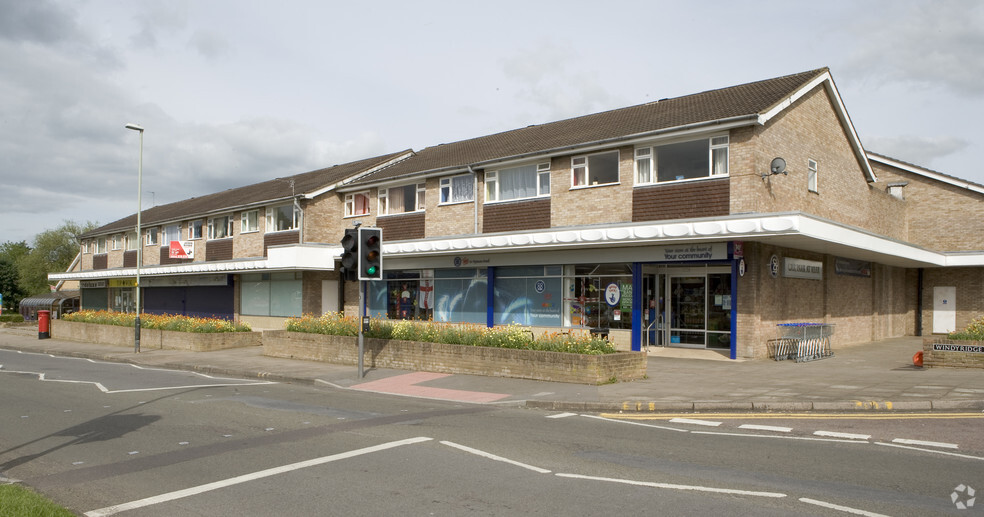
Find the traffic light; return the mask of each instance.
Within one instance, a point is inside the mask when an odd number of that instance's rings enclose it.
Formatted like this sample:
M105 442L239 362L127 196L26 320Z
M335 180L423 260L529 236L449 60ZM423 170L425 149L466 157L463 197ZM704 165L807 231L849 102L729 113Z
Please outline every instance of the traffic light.
M357 228L346 229L341 242L343 249L341 257L339 273L342 280L351 281L358 280L357 267L359 249L359 238Z
M382 230L378 228L364 228L360 227L358 230L358 252L359 256L358 275L358 280L381 280L383 277L382 258L381 250L382 242Z

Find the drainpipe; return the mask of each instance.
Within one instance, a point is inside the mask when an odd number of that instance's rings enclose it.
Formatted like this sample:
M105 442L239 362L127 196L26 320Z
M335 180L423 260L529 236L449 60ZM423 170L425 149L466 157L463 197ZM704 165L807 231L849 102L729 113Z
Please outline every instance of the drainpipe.
M920 267L917 271L917 306L915 326L915 332L916 336L922 336L923 320L923 279L924 269Z
M297 196L293 201L294 207L300 214L298 222L299 232L299 243L302 244L304 243L304 213L301 207Z
M468 164L467 167L468 171L473 175L474 202L474 234L477 235L478 233L478 194L477 173L473 170L472 165Z

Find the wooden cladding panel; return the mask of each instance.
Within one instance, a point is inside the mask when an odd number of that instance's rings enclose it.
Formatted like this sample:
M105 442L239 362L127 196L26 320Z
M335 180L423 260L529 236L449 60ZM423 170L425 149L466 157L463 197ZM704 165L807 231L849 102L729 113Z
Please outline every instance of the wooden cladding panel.
M129 251L124 251L123 258L123 267L136 267L137 263L137 256L138 252L135 250L131 250Z
M483 212L483 233L492 233L550 228L551 222L551 209L550 198L542 199L501 203L485 204Z
M103 269L107 269L108 265L108 254L97 254L93 256L93 261L92 268L95 270Z
M206 242L206 247L205 260L210 261L231 260L233 257L233 239L229 238L228 239L210 240Z
M727 178L723 179L666 184L634 188L633 195L632 220L636 222L721 216L730 214L730 184Z
M415 239L421 239L425 238L425 213L419 212L417 213L403 214L378 217L376 222L377 226L383 230L383 235L384 241L389 241Z
M294 244L298 244L300 241L300 236L299 231L287 231L281 232L269 233L264 235L264 257L267 257L267 249L271 246Z

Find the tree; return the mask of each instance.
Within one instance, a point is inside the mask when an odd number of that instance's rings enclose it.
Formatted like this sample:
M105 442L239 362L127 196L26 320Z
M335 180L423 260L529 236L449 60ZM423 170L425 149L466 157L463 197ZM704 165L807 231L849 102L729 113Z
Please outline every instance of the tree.
M0 292L3 298L3 306L8 309L14 309L18 305L24 294L19 285L19 276L16 265L11 261L0 255Z
M95 228L97 223L91 222L80 225L72 221L65 221L61 226L53 230L47 230L37 235L34 240L34 245L26 256L22 257L18 264L20 286L27 296L49 292L52 284L48 281L47 276L49 272L65 272L80 252L81 235Z

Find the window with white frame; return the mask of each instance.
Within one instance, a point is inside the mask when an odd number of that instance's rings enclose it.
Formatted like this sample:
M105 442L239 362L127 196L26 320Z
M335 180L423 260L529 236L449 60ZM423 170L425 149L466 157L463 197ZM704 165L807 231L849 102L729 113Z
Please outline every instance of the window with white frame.
M107 241L106 237L99 237L96 241L96 249L95 254L103 254L107 252Z
M421 183L419 184L412 184L399 187L385 188L379 189L379 214L386 215L415 212L424 210L425 206L425 184Z
M811 192L818 193L818 162L812 159L808 159L808 190Z
M487 202L501 201L550 196L550 161L537 164L532 164L489 171L485 172L486 198Z
M189 239L201 239L203 236L204 221L200 219L198 220L194 220L189 223Z
M729 174L729 137L725 135L702 139L635 148L636 184L645 184L703 178Z
M440 179L440 204L448 204L474 201L474 174L464 174Z
M173 224L164 226L163 233L162 246L169 246L172 241L181 241L181 224Z
M233 236L233 218L228 215L210 218L208 221L207 230L208 239L218 239L229 238Z
M258 210L251 210L249 211L245 211L241 213L241 233L258 232Z
M81 245L82 253L85 254L89 254L90 252L89 240L83 240Z
M580 187L619 183L619 151L612 151L582 156L576 156L572 158L572 187Z
M345 195L345 217L368 215L370 211L369 205L370 201L370 197L368 192L361 192L357 193L350 193Z
M126 233L123 238L124 242L124 247L126 251L132 251L137 249L139 245L139 239L137 235L136 231L131 231Z
M158 235L159 229L156 227L146 229L146 246L158 245Z
M298 212L293 204L287 204L279 206L266 208L266 226L265 230L267 233L272 232L292 230L297 228L298 218Z
M122 236L121 234L117 234L112 236L112 249L115 250L120 250L121 248L122 240Z

